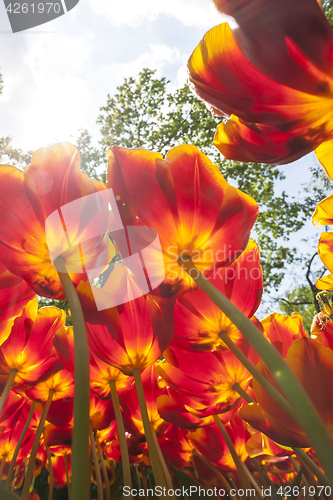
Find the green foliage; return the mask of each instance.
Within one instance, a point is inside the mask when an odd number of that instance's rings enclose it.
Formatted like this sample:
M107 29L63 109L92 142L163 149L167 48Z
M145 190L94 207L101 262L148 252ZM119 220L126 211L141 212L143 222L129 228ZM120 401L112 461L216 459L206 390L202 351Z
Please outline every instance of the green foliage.
M309 333L311 328L312 321L314 317L318 312L315 306L314 302L314 298L311 289L307 285L302 285L296 289L285 294L285 298L280 299L279 307L282 313L290 315L295 311L300 313L302 317L303 321L303 325L306 332Z
M329 21L331 25L332 27L333 25L333 1L331 0L321 0L325 14Z
M64 310L66 314L66 326L72 326L71 316L70 313L68 303L66 299L60 300L52 299L38 296L38 308L53 306L58 308Z
M25 168L30 165L32 153L33 152L23 153L21 149L14 148L11 143L12 139L9 135L5 137L0 137L0 164L7 164L17 166L23 168Z
M101 142L105 149L111 145L117 145L129 148L142 147L165 154L168 150L177 145L187 143L195 144L199 147L203 148L211 145L216 127L220 120L212 116L203 103L194 97L187 85L173 93L167 93L168 81L164 78L158 79L154 78L155 71L145 68L139 74L137 80L133 78L125 79L123 84L117 88L118 92L112 97L108 96L106 106L101 108L101 114L96 122L101 125L101 131L103 138Z
M80 151L81 163L81 170L87 173L90 177L94 177L105 182L106 178L106 169L107 165L105 152L101 152L100 149L95 148L91 145L92 137L86 129L82 129L79 131L79 135L76 141L76 148ZM97 173L97 169L102 165L104 166L104 173L101 175Z

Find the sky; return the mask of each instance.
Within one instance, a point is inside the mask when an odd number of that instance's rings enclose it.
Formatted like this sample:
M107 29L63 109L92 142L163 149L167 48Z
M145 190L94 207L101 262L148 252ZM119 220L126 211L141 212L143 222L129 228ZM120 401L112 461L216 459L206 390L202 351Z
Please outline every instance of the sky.
M0 135L11 135L15 145L24 149L34 150L58 140L67 140L81 128L87 128L96 138L100 132L96 123L100 107L106 104L107 95L113 93L126 77L135 76L145 67L156 69L158 78L164 76L171 80L171 87L177 88L186 82L186 65L188 58L207 30L220 23L223 19L209 0L169 0L165 2L158 0L81 0L77 6L65 15L39 27L18 33L12 34L4 3L0 0L0 66L4 81L4 89L0 101L1 116Z
M12 34L4 3L0 0L0 68L4 82L3 93L0 97L0 137L10 135L15 146L25 150L34 150L65 139L74 142L80 128L88 129L96 144L101 137L96 123L100 107L106 104L108 94L113 94L126 77L135 76L145 67L156 70L156 77L166 77L170 82L170 91L183 85L187 79L186 64L189 57L207 30L226 20L215 8L211 0L169 0L165 2L158 0L80 0L77 6L65 15L39 27ZM281 167L287 179L277 185L277 195L284 189L289 194L297 196L300 185L310 179L309 166L316 160L313 153L291 165ZM310 241L317 241L322 228L316 228L309 222L304 230L293 237L293 242L298 248L299 253L306 253L310 247ZM292 286L294 275L286 275L285 288Z

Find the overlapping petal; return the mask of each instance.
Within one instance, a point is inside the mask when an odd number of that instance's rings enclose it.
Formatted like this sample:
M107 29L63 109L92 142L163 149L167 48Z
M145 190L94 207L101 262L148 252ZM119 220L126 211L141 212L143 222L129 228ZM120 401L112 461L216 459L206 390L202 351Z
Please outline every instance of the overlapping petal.
M234 160L273 163L277 164L290 162L313 150L330 137L333 127L331 106L333 75L332 64L333 32L315 0L307 0L301 6L289 0L282 2L257 0L233 2L223 0L216 3L221 10L235 17L239 27L232 29L225 23L210 30L193 53L188 64L191 85L195 92L210 105L213 112L231 118L226 124L220 124L214 142L223 155Z
M117 384L117 390L118 394L122 393L124 390L128 390L133 383L133 379L125 375L118 369L106 363L99 358L90 350L89 352L90 358L89 368L90 376L90 387L93 394L103 399L110 399L111 397L109 381L115 380ZM74 338L73 327L64 327L57 330L57 331L53 341L60 359L64 367L68 370L74 373L75 360L74 355Z
M234 387L237 383L245 392L251 383L252 377L246 369L230 351L222 353L210 352L201 353L197 352L190 352L170 346L164 353L165 360L156 367L157 373L172 387L184 397L184 403L189 411L200 417L204 417L232 410L241 399Z
M173 301L169 299L162 299L147 295L124 304L121 314L116 314L112 321L106 321L102 324L93 324L87 323L87 330L89 346L96 355L106 363L116 367L127 375L132 375L132 369L138 367L142 370L154 363L159 358L170 342L173 335Z
M2 262L0 262L0 312L1 310L0 319L0 345L8 337L15 318L21 314L23 308L35 295L32 289L22 280L8 271Z
M293 342L288 350L286 361L308 394L316 409L323 419L331 433L333 429L333 413L332 396L333 388L331 382L333 367L333 351L324 347L321 343L314 339L304 337ZM309 441L303 430L297 424L254 379L253 386L258 405L250 404L240 410L240 415L253 427L259 430L278 443L293 447L309 447ZM270 382L275 384L272 377L261 361L257 367Z
M303 328L302 319L299 313L294 313L292 317L290 316L277 313L273 313L261 321L263 327L268 338L274 347L278 350L281 355L285 358L291 345L294 340L307 336Z
M307 67L303 67L299 64L286 41L290 40L295 45L308 61L308 67L311 63L317 70L333 76L332 62L333 36L330 26L316 0L304 0L300 3L292 0L214 0L215 4L219 11L233 17L237 23L237 27L233 32L238 45L254 66L274 80L292 88L296 88L311 94L319 91L316 75L305 71Z
M218 334L222 331L227 331L229 336L235 341L239 341L242 337L238 330L227 317L207 296L202 290L199 289L176 300L175 309L175 336L180 347L199 350L227 349ZM219 290L248 317L252 317L259 306L263 289L262 272L260 261L259 248L251 239L249 244L237 260L230 265L216 270L207 276L213 285Z
M221 433L216 424L198 429L192 433L188 434L188 438L200 452L204 456L211 462L222 467L226 470L235 470L236 467L229 450ZM234 446L238 455L242 461L246 460L248 456L246 449L246 442L249 436L248 432L245 425L241 420L237 414L225 427Z
M321 234L318 245L318 253L320 258L329 271L333 274L333 232L325 232ZM316 288L324 290L333 290L333 276L331 273L330 275L320 278L316 282Z
M151 227L157 231L160 241L164 259L165 277L159 288L159 293L165 296L175 295L192 286L193 282L179 265L178 260L181 255L188 254L202 272L209 272L214 266L218 267L235 260L247 245L250 230L257 216L257 207L255 201L229 185L224 179L216 167L196 147L187 145L177 147L170 151L164 160L161 155L141 149L128 150L114 146L108 152L109 162L108 183L113 189L124 224Z
M63 227L49 227L48 238L46 238L45 221L55 211L74 200L105 189L103 184L92 179L79 170L80 160L78 150L69 143L60 143L48 148L42 148L33 154L31 166L24 172L15 167L2 166L0 170L0 231L1 259L12 273L22 278L40 295L48 297L63 298L63 292L56 269L52 265L49 253L49 245L56 244L64 238ZM93 266L101 252L107 250L111 261L114 251L107 235L103 234L84 242L84 258L86 267ZM82 267L80 248L76 245L66 256L71 268L78 269L70 274L75 285L85 277ZM68 234L71 242L85 229L80 227L80 218Z
M37 311L37 299L35 298L27 304L23 310L22 314L15 319L11 332L7 339L0 347L0 373L8 375L11 370L17 370L14 385L17 388L22 388L27 384L36 383L40 378L50 376L62 367L53 345L53 339L55 332L65 324L66 319L66 315L64 311L53 307L48 307L42 308Z

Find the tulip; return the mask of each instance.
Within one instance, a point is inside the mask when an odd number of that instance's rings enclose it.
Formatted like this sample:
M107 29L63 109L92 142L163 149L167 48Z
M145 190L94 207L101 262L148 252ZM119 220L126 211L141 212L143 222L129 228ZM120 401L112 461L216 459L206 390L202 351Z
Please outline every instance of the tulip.
M129 149L114 147L109 149L108 186L112 187L123 223L132 226L148 226L157 231L163 255L165 276L160 276L160 266L150 266L149 281L164 280L154 293L166 297L178 295L195 286L191 279L178 263L180 255L189 255L200 270L206 274L214 268L223 266L237 258L247 245L250 231L257 216L257 206L253 199L228 184L210 160L195 147L186 145L177 147L171 150L164 159L160 154L141 149ZM144 258L151 264L157 261L155 246ZM117 234L114 240L117 246Z
M241 333L221 310L207 296L200 288L199 289L178 299L175 305L175 336L177 340L176 345L185 349L202 350L224 350L227 349L220 336L221 331L227 332L228 336L239 345L242 338ZM250 319L255 313L260 303L263 289L262 272L260 261L259 248L251 239L245 250L231 265L216 270L207 276L210 282Z
M58 274L51 261L49 252L63 240L65 235L63 225L56 225L49 219L47 236L45 224L48 218L60 209L67 210L64 206L82 197L96 193L106 188L102 183L91 179L80 170L80 160L78 150L69 143L60 143L48 148L41 148L33 154L30 167L23 172L19 168L8 166L0 166L0 243L2 244L1 259L10 272L24 279L36 293L42 296L54 298L64 298L64 294ZM82 240L81 251L83 251L85 268L97 267L99 255L107 250L110 261L115 252L105 230L99 235L92 234L90 239L86 232L86 223L82 228L80 218L72 222L72 217L65 217L64 222L68 224L68 238L73 244L70 250L67 242L62 251L68 250L63 259L72 270L71 279L76 284L87 277L82 268L80 249L76 243ZM95 215L101 219L101 213Z
M333 33L316 0L304 0L301 4L292 0L242 0L238 2L227 0L216 0L216 5L220 11L234 17L238 27L231 29L227 23L221 24L208 32L193 53L188 62L190 85L197 95L209 104L212 111L216 114L227 117L227 121L220 124L215 135L214 144L226 158L248 162L283 164L296 160L330 139L333 128L331 109L332 81L333 68L330 54L333 46ZM331 145L326 143L331 150Z
M318 340L303 337L292 342L286 356L286 362L302 385L325 423L330 433L333 433L332 421L333 423L332 388L331 379L333 372L333 351L324 347ZM309 447L310 445L308 437L298 424L283 410L254 379L253 387L256 400L259 404L250 404L240 410L240 416L253 427L259 430L278 443L287 446L301 448ZM273 384L273 380L264 364L260 361L257 367Z

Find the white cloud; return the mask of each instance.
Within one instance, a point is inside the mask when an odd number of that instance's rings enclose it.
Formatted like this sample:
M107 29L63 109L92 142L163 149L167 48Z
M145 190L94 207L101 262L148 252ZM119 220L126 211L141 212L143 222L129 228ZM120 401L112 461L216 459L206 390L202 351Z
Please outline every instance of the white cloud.
M114 25L119 26L125 24L134 27L140 26L142 23L155 21L160 14L168 15L177 19L187 26L205 27L208 28L220 23L222 17L217 11L211 0L168 0L164 1L158 0L122 0L121 2L117 0L89 0L93 9L97 14L107 16L108 20Z
M156 70L156 78L166 77L172 80L171 90L182 86L187 79L186 64L189 55L188 36L194 36L193 49L200 39L197 33L198 26L205 30L221 21L210 0L169 0L165 2L153 0L125 0L121 2L113 0L92 0L73 10L74 15L69 14L26 33L2 35L6 43L0 44L0 65L4 80L4 90L0 98L0 104L2 119L0 123L0 136L11 135L16 146L25 149L35 149L57 140L71 140L79 128L87 128L98 140L99 128L96 122L100 107L106 104L107 94L115 92L117 86L122 84L125 77L135 76L145 67ZM159 38L158 31L151 28L154 33L151 44L147 38L148 21L158 18L160 14L167 16L171 22L175 18L193 29L187 28L186 38L180 38L170 30L170 37L165 29ZM112 29L112 25L123 25L125 36L119 28ZM119 57L118 44L120 44L124 60ZM131 49L139 44L140 51ZM129 25L141 26L133 30ZM126 36L126 44L121 37ZM162 21L168 23L167 18Z
M57 138L63 140L67 138L89 120L89 114L88 109L92 92L89 81L86 77L86 70L91 58L91 44L94 34L88 30L83 30L79 38L67 33L49 33L44 35L30 36L26 35L19 38L7 38L12 46L11 57L14 52L17 57L15 61L2 57L1 69L4 77L4 91L0 99L2 114L7 119L0 124L0 135L12 135L16 145L25 149L34 149L52 142ZM13 50L18 42L21 47L17 50Z
M170 47L165 44L149 44L147 51L142 54L136 59L134 59L125 63L112 63L101 66L97 71L95 76L98 81L108 80L110 86L115 87L122 83L123 79L136 75L145 67L156 70L156 77L159 78L166 75L165 67L173 65L185 64L187 58L178 48Z

